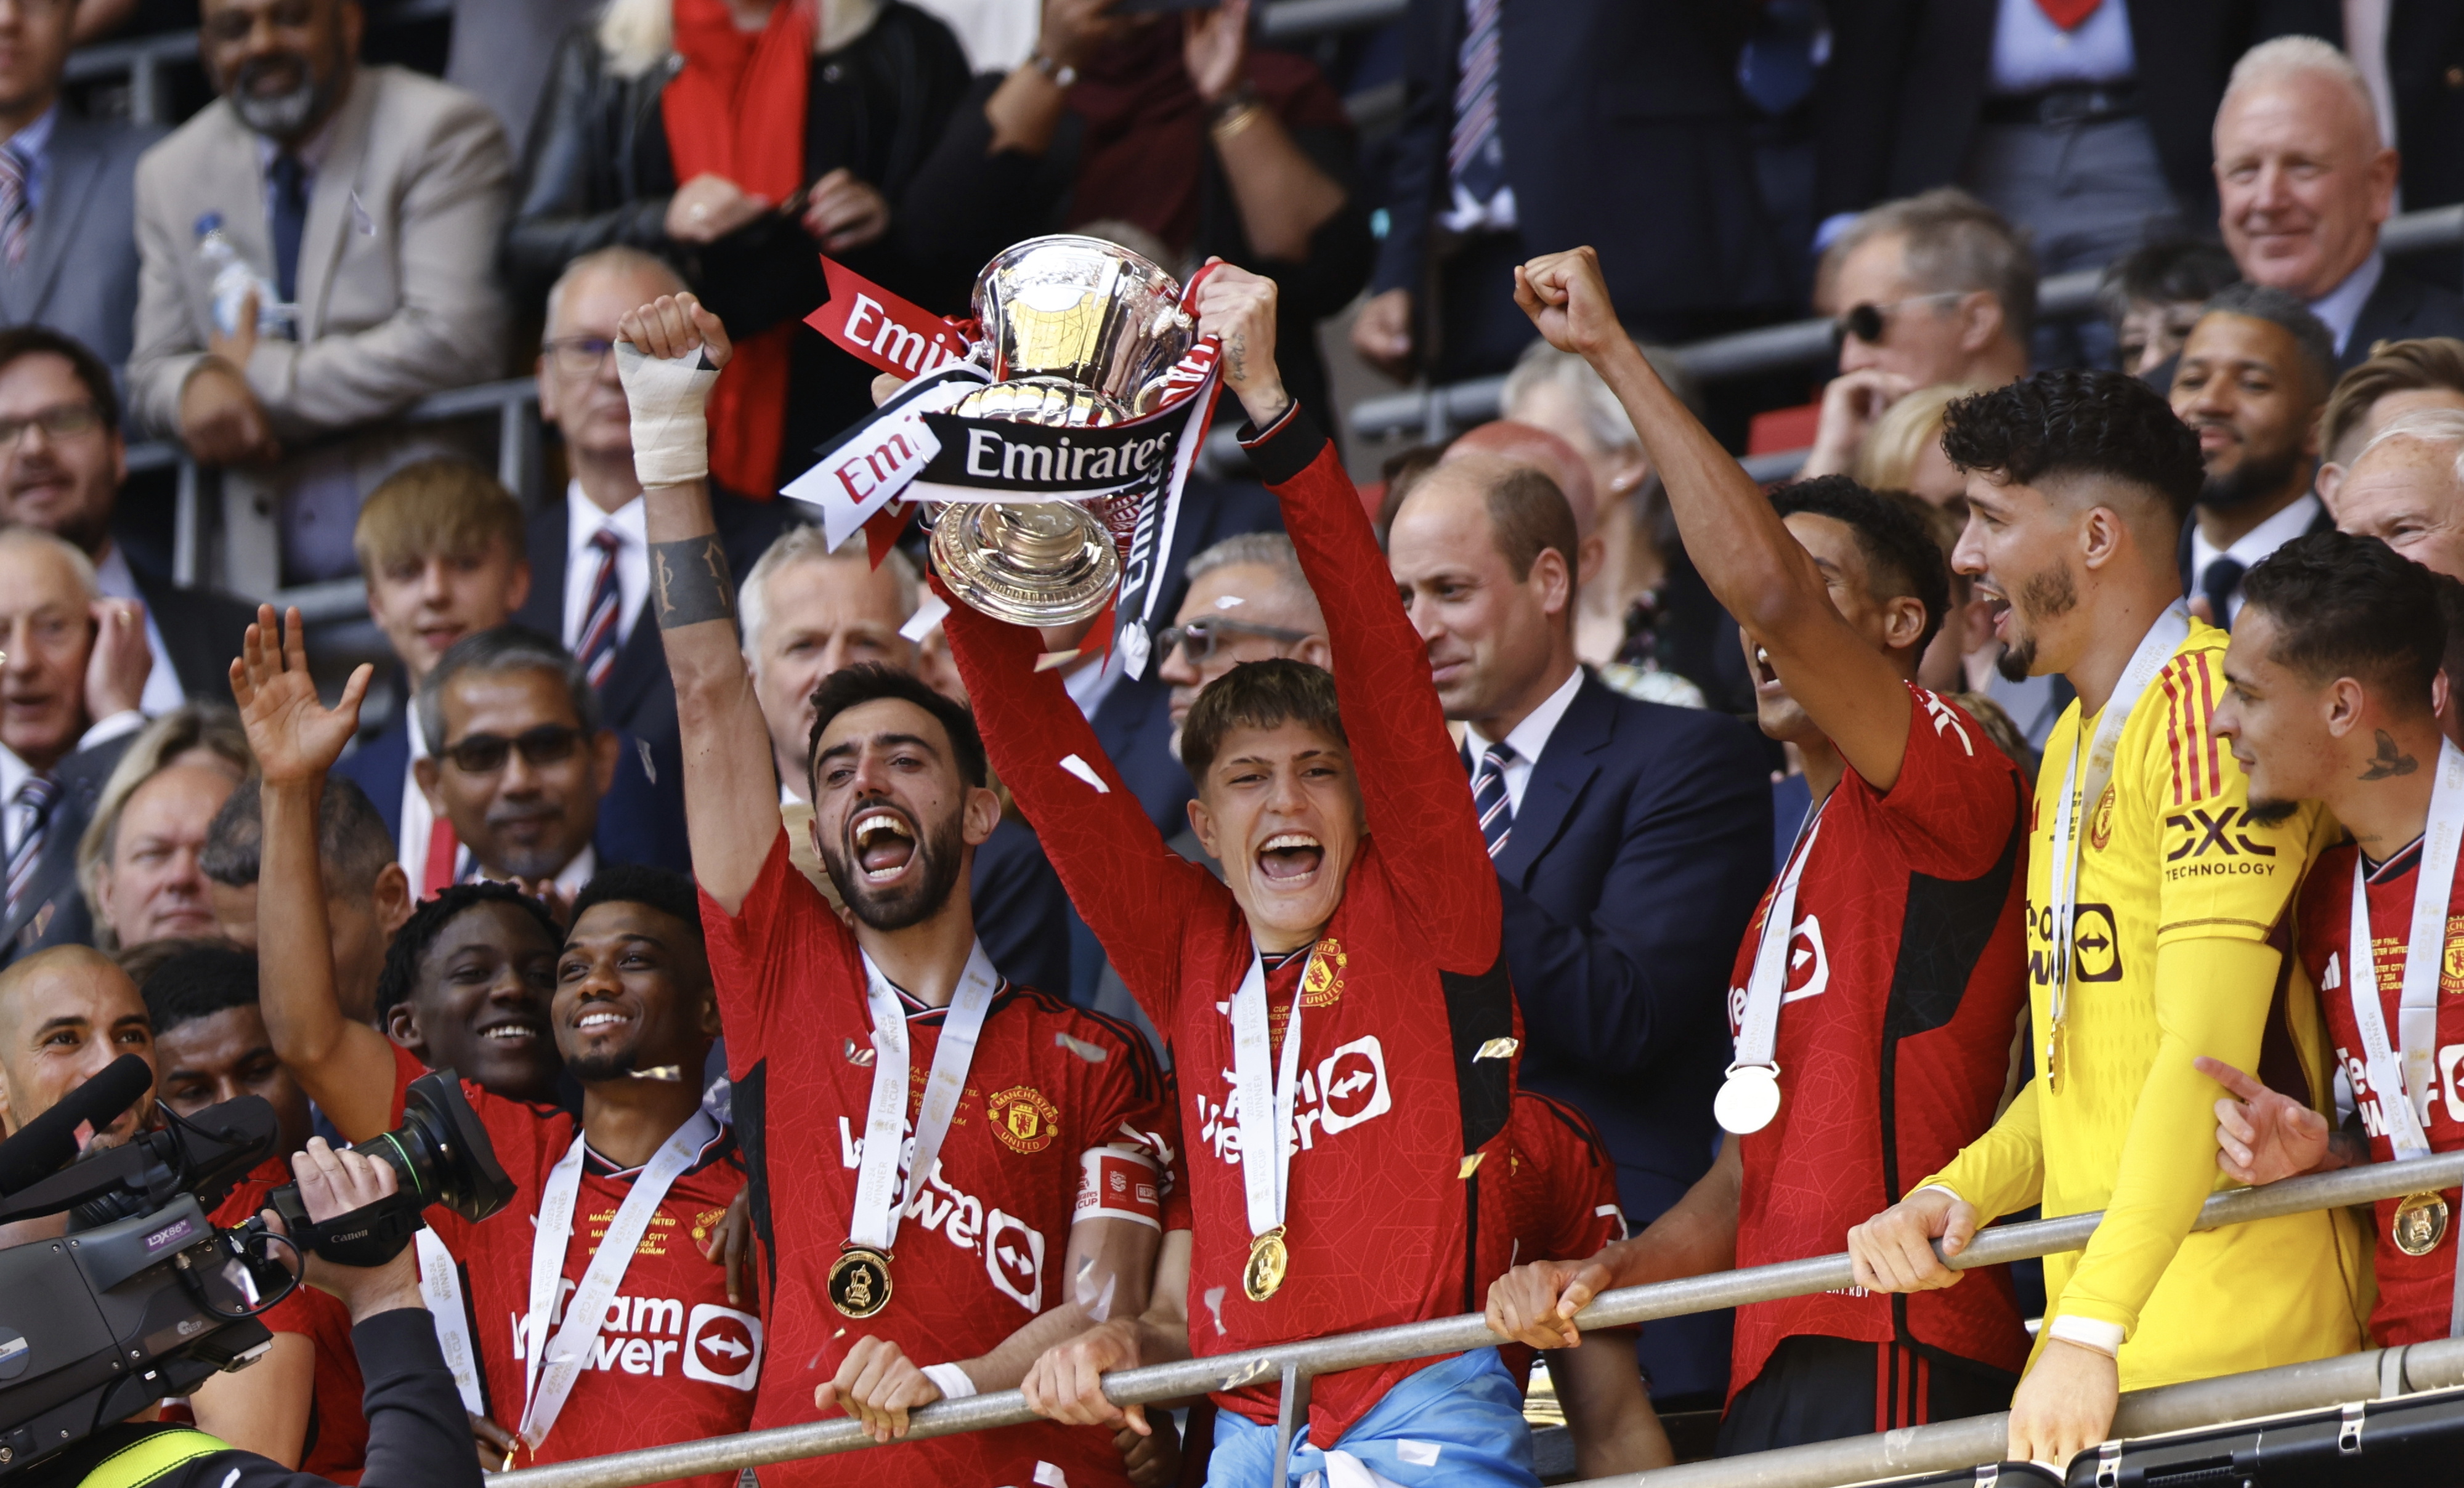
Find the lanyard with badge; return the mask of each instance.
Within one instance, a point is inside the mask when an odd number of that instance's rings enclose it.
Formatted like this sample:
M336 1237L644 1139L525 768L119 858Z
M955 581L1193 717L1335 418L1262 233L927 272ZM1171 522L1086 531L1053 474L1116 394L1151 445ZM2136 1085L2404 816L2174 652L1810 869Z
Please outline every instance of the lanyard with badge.
M943 1022L915 1122L914 1148L903 1194L897 1182L905 1136L911 1068L906 1015L899 996L868 954L863 957L874 1056L872 1083L848 1237L827 1276L826 1288L833 1305L845 1316L861 1319L878 1314L890 1302L891 1251L902 1212L929 1179L962 1094L978 1038L1001 982L979 942L973 946Z
M2428 1156L2431 1150L2422 1115L2433 1094L2438 996L2447 943L2447 922L2459 847L2464 839L2464 755L2451 742L2443 741L2417 866L2400 996L2397 1040L2390 1040L2384 1015L2366 892L2367 873L2357 850L2345 982L2374 1100L2397 1161ZM2390 1227L2392 1240L2407 1256L2423 1257L2437 1247L2450 1229L2450 1207L2440 1192L2409 1193L2397 1202ZM2451 1307L2451 1337L2464 1308L2464 1292Z
M1251 966L1231 1000L1235 1087L1246 1215L1252 1240L1243 1278L1244 1294L1253 1302L1265 1302L1281 1287L1289 1266L1286 1235L1290 1154L1294 1144L1293 1112L1299 1076L1302 1009L1310 968L1306 964L1294 995L1278 1065L1270 1071L1269 1017L1264 960L1253 947ZM1313 963L1317 952L1314 945L1308 953Z
M1766 913L1750 973L1731 1062L1714 1103L1714 1117L1725 1130L1740 1135L1760 1131L1775 1117L1782 1101L1775 1055L1779 1014L1785 996L1799 883L1818 833L1825 800L1810 808Z
M580 1135L548 1174L536 1216L528 1310L521 1324L525 1348L524 1407L517 1435L534 1452L544 1441L561 1412L581 1369L591 1360L611 1302L661 1201L674 1182L721 1132L717 1121L699 1109L668 1139L640 1172L600 1241L551 1341L548 1330L561 1285L565 1258L573 1235L586 1140Z
M2051 851L2050 1011L2046 1065L2049 1089L2059 1094L2063 1085L2067 1033L2067 1018L2080 868L2078 820L2082 811L2092 817L2112 777L2122 735L2136 704L2190 634L2187 603L2178 600L2161 615L2139 644L2101 714L2088 748L2083 780L2077 731L2057 814Z

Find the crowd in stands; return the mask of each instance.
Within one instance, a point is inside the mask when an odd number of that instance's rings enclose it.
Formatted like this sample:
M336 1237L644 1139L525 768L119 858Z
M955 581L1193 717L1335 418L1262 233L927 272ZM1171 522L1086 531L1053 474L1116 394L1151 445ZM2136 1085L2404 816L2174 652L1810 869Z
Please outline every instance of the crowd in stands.
M1543 1357L1588 1477L2012 1410L2009 1455L2058 1463L2109 1435L2120 1391L2450 1334L2457 1192L2190 1234L2211 1191L2464 1145L2440 976L2464 959L2412 886L2453 896L2464 773L2444 658L2464 622L2464 248L2399 256L2381 236L2395 212L2464 201L2464 22L2413 0L2050 0L1708 6L1683 0L1411 0L1372 34L1274 47L1271 0L474 0L455 6L444 77L371 57L372 0L0 0L0 1120L12 1132L125 1050L157 1070L130 1127L260 1094L293 1150L385 1132L427 1070L459 1075L518 1191L510 1214L421 1236L421 1290L490 1470L848 1415L884 1450L759 1469L765 1483L1269 1483L1278 1449L1273 1378L1154 1410L1106 1400L1106 1370L1484 1310L1499 1346L1317 1378L1289 1482L1534 1484L1524 1396ZM786 485L884 396L873 367L809 328L829 259L932 312L961 317L987 258L1058 230L1103 238L1199 284L1239 472L1195 475L1170 544L1152 666L954 603L919 539L832 547ZM277 1305L270 1355L174 1406L223 1441L345 1480L369 1450L346 1307L306 1290ZM79 110L76 49L191 20L211 101L168 131ZM1375 373L1435 383L1501 376L1500 418L1347 475L1336 396ZM1595 1332L1575 1317L1602 1290L1849 1250L1854 1289ZM421 399L528 374L562 492L527 505ZM1831 320L1837 362L1816 381L1690 375L1681 343L1811 315ZM159 440L204 471L204 583L173 583L130 452ZM2104 1209L2095 1240L2038 1268L1946 1268L1984 1223ZM381 663L333 666L328 625L259 602L337 581L363 587ZM1015 1388L1043 1423L895 1445L920 1407ZM2050 313L2039 281L2097 270L2094 314ZM1766 489L1738 457L1778 427L1793 477ZM249 1215L278 1164L218 1212Z

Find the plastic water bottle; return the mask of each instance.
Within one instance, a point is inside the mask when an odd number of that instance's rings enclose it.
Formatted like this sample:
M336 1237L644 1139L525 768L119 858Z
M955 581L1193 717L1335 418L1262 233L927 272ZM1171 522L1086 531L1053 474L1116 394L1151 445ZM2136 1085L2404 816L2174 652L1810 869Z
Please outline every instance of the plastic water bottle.
M286 333L289 313L269 278L249 264L223 230L224 220L218 212L201 214L195 225L198 255L211 275L214 324L220 337L236 335L248 296L253 292L257 299L257 328L260 335L281 336Z

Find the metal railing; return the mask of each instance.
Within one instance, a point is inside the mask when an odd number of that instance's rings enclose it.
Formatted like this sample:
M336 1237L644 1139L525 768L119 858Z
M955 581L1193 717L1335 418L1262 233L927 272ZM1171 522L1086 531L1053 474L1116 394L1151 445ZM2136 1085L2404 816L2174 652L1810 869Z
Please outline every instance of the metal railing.
M1373 28L1399 19L1407 10L1407 0L1275 0L1262 9L1257 24L1257 34L1267 40L1283 42L1341 32Z
M1820 366L1835 356L1833 321L1808 319L1731 334L1674 348L1677 361L1699 382L1718 382L1775 371ZM1497 375L1362 400L1351 410L1351 426L1358 435L1370 438L1417 431L1433 440L1498 417L1505 377ZM2392 257L2464 246L2464 204L2406 214L2390 219L2381 230L2381 248ZM2101 270L2082 270L2045 277L2038 285L2039 318L2073 319L2093 313Z
M1283 1482L1293 1433L1306 1418L1309 1380L1316 1375L1398 1361L1452 1354L1495 1343L1480 1315L1471 1314L1106 1374L1104 1394L1116 1405L1148 1404L1277 1381L1281 1390L1274 1483ZM854 1421L835 1419L492 1475L493 1488L621 1488L874 1447L873 1439ZM1599 1296L1576 1320L1591 1328L1619 1325L1839 1289L1853 1284L1851 1262L1842 1254L1612 1291ZM2217 1194L2205 1203L2193 1227L2200 1231L2464 1184L2464 1150L2404 1162L2373 1165ZM2095 1213L1986 1228L1950 1266L1962 1270L2083 1248L2103 1215ZM1038 1419L1015 1390L930 1406L911 1415L910 1440L1024 1424ZM1958 1466L1999 1460L2002 1437L1995 1435L1991 1449Z

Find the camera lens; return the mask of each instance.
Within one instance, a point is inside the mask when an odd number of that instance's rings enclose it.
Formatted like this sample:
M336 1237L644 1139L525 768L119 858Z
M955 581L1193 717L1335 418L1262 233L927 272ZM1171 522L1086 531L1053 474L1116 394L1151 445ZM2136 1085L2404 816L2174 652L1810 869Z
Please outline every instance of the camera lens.
M359 1149L384 1160L397 1171L403 1192L416 1196L421 1208L439 1204L473 1221L484 1219L504 1208L516 1190L497 1161L484 1127L463 1095L456 1074L442 1069L418 1078L407 1090L403 1124L374 1141L359 1145Z

